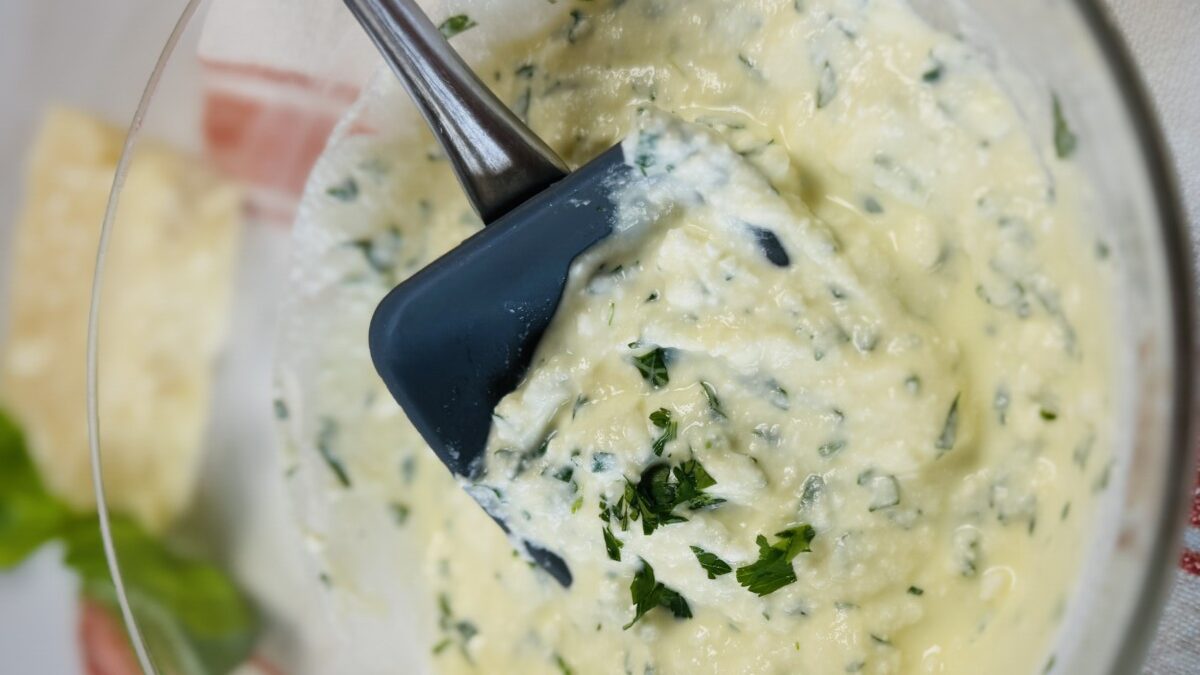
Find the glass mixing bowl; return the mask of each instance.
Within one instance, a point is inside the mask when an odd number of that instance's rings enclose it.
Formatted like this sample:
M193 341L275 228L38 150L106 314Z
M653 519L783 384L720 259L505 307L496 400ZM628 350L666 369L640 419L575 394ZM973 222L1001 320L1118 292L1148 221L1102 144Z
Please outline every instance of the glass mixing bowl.
M335 2L189 0L142 97L114 185L97 268L89 353L89 416L95 465L101 468L107 431L97 409L113 386L93 365L107 350L138 348L105 340L106 307L126 289L105 265L105 246L126 237L116 205L131 198L125 172L147 130L202 153L218 167L249 186L228 345L214 365L214 385L195 507L186 522L252 593L268 621L261 651L289 672L334 672L340 643L316 620L323 612L314 575L302 564L304 542L285 504L272 407L271 359L277 309L289 284L287 223L309 165L378 63L369 45ZM1128 56L1103 10L1092 1L984 0L960 3L912 0L929 21L980 46L988 58L1020 76L1004 83L1017 92L1033 83L1056 92L1080 137L1104 141L1082 143L1077 156L1094 190L1088 214L1111 249L1118 272L1114 324L1116 352L1113 478L1101 499L1074 596L1056 640L1054 673L1135 673L1152 636L1169 585L1185 511L1184 493L1192 478L1188 448L1193 407L1193 322L1188 239L1178 197L1147 97ZM456 42L470 62L509 31L520 31L521 6L548 11L543 0L462 0L451 7L481 20L469 39ZM143 668L152 673L155 660L125 602L125 618ZM1050 134L1049 100L1043 109L1025 110L1035 132ZM108 551L120 594L121 549ZM452 14L438 2L424 2L433 18Z

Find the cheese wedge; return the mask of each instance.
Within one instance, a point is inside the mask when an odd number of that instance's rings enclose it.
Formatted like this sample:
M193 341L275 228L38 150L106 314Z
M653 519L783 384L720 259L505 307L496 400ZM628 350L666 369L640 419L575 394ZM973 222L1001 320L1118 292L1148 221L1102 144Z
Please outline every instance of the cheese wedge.
M206 169L199 160L160 145L143 142L130 169L109 250L100 336L100 413L105 484L110 506L132 515L153 531L161 531L186 507L194 488L210 390L212 365L226 330L240 209L239 190ZM95 507L85 413L85 356L88 307L100 227L125 133L76 110L54 109L47 113L28 161L25 201L13 241L9 331L0 356L0 402L21 421L40 472L51 490L80 510Z

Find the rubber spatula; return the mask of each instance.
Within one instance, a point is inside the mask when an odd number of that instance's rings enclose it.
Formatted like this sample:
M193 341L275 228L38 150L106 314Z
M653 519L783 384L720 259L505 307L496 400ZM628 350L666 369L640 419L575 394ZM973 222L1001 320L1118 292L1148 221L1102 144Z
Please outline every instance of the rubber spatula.
M378 306L369 330L370 353L378 373L423 438L452 473L469 479L479 477L495 405L518 385L558 305L572 260L611 232L615 206L609 194L612 183L628 171L620 146L610 149L580 169L569 173L562 161L481 83L412 0L345 0L403 84L442 145L466 193L487 227L394 288ZM572 577L564 561L553 553L525 543L531 558L567 587Z

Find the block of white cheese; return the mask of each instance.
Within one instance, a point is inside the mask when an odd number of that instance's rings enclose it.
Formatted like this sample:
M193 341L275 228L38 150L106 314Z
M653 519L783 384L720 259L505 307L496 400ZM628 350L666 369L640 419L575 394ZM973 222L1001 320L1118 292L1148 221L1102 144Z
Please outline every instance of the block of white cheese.
M100 336L100 415L106 489L110 507L131 514L152 530L162 530L186 507L194 487L210 389L211 366L225 334L241 201L237 188L210 171L197 159L153 143L142 143L129 172L109 250ZM50 489L80 510L94 506L85 411L85 360L88 308L100 227L125 133L78 111L55 109L47 113L28 160L25 200L13 240L9 329L0 354L0 402L21 422L40 472Z

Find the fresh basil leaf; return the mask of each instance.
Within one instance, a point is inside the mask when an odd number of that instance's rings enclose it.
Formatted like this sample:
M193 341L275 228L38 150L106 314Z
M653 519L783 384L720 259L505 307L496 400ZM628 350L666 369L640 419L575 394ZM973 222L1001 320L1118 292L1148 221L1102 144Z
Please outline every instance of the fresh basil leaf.
M50 540L57 538L72 519L72 515L66 506L47 492L27 452L23 436L13 421L0 409L0 570L13 567Z

